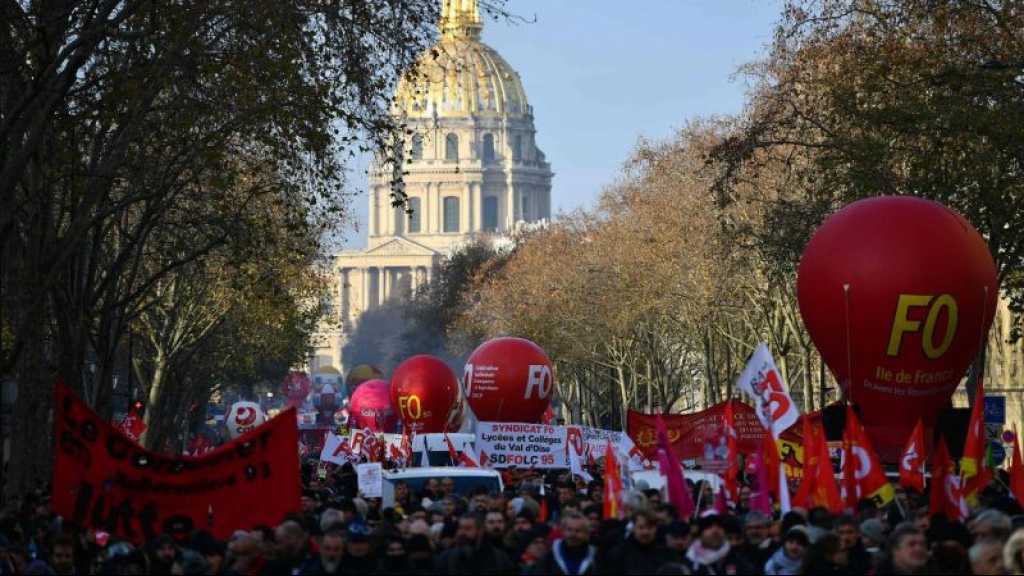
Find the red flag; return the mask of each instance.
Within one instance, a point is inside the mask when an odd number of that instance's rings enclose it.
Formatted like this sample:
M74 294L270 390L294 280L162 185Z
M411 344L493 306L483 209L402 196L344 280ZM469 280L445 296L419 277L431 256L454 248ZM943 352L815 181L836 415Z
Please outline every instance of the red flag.
M778 451L778 446L771 434L767 434L764 438L762 445L762 450L764 455L763 464L766 468L765 472L768 490L777 505L781 503L780 468L780 457Z
M658 447L658 456L661 472L666 478L667 489L670 503L676 508L679 518L688 518L693 515L695 508L693 500L685 481L680 463L672 452L666 428L660 416L656 420Z
M609 440L606 446L604 468L603 515L604 519L618 519L623 511L621 507L623 491L623 484L619 462Z
M476 468L480 467L479 463L464 451L460 452L456 450L447 433L444 433L444 437L453 465L471 468Z
M138 442L142 435L148 428L143 419L137 412L137 404L133 404L124 419L118 424L117 428L134 442Z
M899 482L901 486L913 489L920 493L924 493L925 483L925 476L924 472L926 463L925 454L925 438L923 422L919 419L907 442L900 459Z
M940 438L939 442L932 454L931 485L930 490L929 515L942 514L952 520L963 520L968 514L967 505L960 486L960 479L954 472L954 464L949 454L944 438Z
M983 380L980 376L977 381L977 386L962 457L960 466L961 476L961 485L965 497L970 500L976 497L978 492L986 486L991 480L992 475L985 465L986 441L986 431L984 421L984 391Z
M733 402L730 398L726 405L725 412L725 431L727 442L727 468L725 472L724 485L726 499L734 504L739 502L738 478L739 472L739 458L733 406Z
M794 505L809 509L816 506L822 506L834 513L841 513L843 504L834 476L826 439L823 427L812 428L808 418L804 418L804 455L803 478L799 489L794 499Z
M809 509L814 506L811 495L815 491L817 476L817 460L816 439L811 427L809 418L805 416L802 419L803 451L804 459L802 471L802 479L799 487L791 502L795 506Z
M847 403L846 416L846 424L843 439L843 487L845 491L844 500L847 509L856 510L858 502L863 499L872 500L879 508L891 501L894 495L894 489L887 479L869 440L853 410L851 405Z
M1010 489L1018 503L1024 506L1024 464L1022 460L1019 443L1016 433L1014 435L1012 462L1010 469Z

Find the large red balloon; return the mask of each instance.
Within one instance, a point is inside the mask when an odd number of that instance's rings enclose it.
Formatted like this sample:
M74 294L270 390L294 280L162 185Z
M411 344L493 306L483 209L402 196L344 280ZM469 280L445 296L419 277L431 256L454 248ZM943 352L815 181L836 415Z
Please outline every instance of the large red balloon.
M954 391L987 334L994 315L998 289L995 265L985 241L962 216L938 203L911 197L880 197L855 202L832 215L819 228L807 246L800 263L797 288L801 314L815 344L849 398L861 408L862 420L877 450L889 461L898 453L919 417L930 427Z
M390 396L390 385L383 380L375 379L362 382L351 396L349 406L349 426L353 428L368 429L374 432L390 433L395 431L398 420L397 414L393 407Z
M429 355L417 355L408 359L397 367L391 378L390 395L391 401L396 407L406 429L420 433L437 433L457 429L461 421L458 385L457 377L448 365L440 359Z
M555 386L550 360L542 349L531 341L521 338L503 337L491 340L479 346L470 356L465 367L463 382L463 392L470 407L480 421L539 423L552 398Z

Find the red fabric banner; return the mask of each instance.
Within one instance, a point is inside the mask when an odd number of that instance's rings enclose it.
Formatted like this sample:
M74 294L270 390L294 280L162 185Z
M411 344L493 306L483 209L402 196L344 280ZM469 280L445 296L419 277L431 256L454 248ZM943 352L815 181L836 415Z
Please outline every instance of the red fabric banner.
M63 385L58 383L56 392L55 435L57 439L52 500L54 510L68 521L87 527L103 530L139 544L164 531L170 524L207 530L220 539L227 539L235 529L249 529L261 524L272 525L279 523L285 514L299 510L300 482L295 411L290 410L232 441L201 457L173 456L151 452L137 445L113 426L103 420Z
M721 452L723 460L727 450L727 437L725 427L725 401L700 412L688 414L660 415L665 425L672 450L678 459L703 459L708 452ZM733 400L736 439L739 452L748 454L759 450L766 432L752 407L737 400ZM656 421L657 415L650 415L630 410L628 414L628 434L647 459L655 460L657 450ZM790 439L788 431L782 438Z

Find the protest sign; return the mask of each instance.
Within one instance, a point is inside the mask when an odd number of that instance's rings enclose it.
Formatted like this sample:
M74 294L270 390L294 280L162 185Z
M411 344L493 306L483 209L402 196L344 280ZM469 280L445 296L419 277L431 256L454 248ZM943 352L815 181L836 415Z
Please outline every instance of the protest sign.
M347 437L329 433L326 438L320 456L320 462L327 462L342 465L350 461L352 457L349 440Z
M147 542L174 524L210 531L217 539L226 539L236 530L277 524L284 515L299 510L300 483L295 412L290 410L199 458L158 454L140 447L113 426L103 420L62 384L58 384L55 396L54 430L56 442L52 503L54 511L71 523L90 529L102 530L135 543Z
M358 491L366 498L377 498L382 496L382 486L383 482L382 471L382 464L379 462L356 464L357 481Z
M487 462L488 466L495 468L568 468L569 464L566 446L567 436L566 427L539 424L517 423L478 422L476 434L476 446L480 462Z

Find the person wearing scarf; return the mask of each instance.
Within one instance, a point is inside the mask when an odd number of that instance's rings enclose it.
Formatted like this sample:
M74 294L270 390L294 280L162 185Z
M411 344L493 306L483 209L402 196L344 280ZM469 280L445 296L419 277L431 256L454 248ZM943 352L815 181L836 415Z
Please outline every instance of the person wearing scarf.
M730 546L725 536L723 516L712 513L699 518L699 538L693 542L687 551L685 559L692 574L701 575L736 574L751 574L756 572L756 568L734 550Z
M800 524L791 528L784 537L783 544L764 565L765 574L785 576L800 574L801 565L810 542L806 528Z

